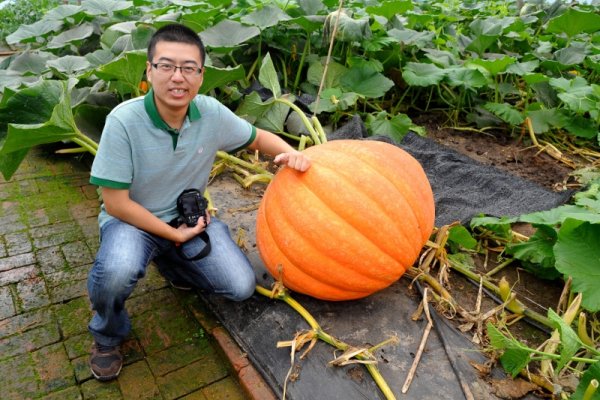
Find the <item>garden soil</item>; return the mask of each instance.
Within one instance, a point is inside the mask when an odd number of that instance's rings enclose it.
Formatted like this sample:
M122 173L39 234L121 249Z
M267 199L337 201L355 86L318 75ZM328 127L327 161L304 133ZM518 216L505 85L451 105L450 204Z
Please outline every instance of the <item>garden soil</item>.
M407 279L402 279L391 286L364 299L344 302L327 302L296 294L292 294L317 320L326 332L355 347L372 346L393 337L398 338L398 344L384 346L375 353L380 371L397 398L418 399L488 399L507 398L503 391L518 385L508 381L499 369L493 369L491 375L481 376L474 366L483 365L488 358L471 341L471 335L461 333L452 322L434 313L434 326L408 392L402 395L402 388L420 343L427 321L423 318L413 322L411 317L422 298L419 288ZM436 227L459 220L465 224L473 216L480 213L511 216L555 207L567 201L572 192L552 190L565 187L569 172L540 155L523 151L522 145L488 136L466 136L432 128L431 138L426 139L410 133L399 145L421 162L432 185L436 202ZM364 365L352 364L342 367L330 366L330 361L341 354L321 341L303 359L300 352L291 357L290 347L277 348L277 342L292 340L296 334L309 328L305 321L285 303L255 294L250 300L237 304L210 295L204 298L278 396L293 400L384 399ZM240 245L245 248L254 267L259 285L270 288L274 281L265 270L257 251L255 241L255 216L264 188L256 185L245 190L232 178L225 175L217 177L208 187L220 218L229 224ZM362 139L364 128L355 120L356 125L351 124L330 136L330 140L338 138ZM463 290L469 298L458 301L474 304L473 290ZM470 288L470 284L452 279L458 289ZM559 288L545 291L555 296ZM524 389L517 397L523 397L530 389ZM535 287L537 281L529 281Z

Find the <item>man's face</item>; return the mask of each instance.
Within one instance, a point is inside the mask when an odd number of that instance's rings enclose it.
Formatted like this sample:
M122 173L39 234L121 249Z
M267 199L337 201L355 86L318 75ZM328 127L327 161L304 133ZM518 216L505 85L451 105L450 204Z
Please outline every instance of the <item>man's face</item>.
M155 47L153 59L147 62L147 76L152 85L155 95L155 99L159 112L164 111L179 111L183 109L187 110L188 105L197 93L203 81L203 70L199 73L196 72L190 73L178 68L173 71L165 71L165 66L160 64L167 64L178 67L187 67L198 68L202 67L202 63L200 51L197 47L191 44L175 42L159 41ZM159 64L157 68L153 67L152 64Z

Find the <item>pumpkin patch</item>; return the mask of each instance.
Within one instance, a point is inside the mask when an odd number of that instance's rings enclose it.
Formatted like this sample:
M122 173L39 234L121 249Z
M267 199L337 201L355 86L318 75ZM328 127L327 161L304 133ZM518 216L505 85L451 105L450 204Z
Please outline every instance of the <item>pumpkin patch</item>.
M387 143L374 141L338 140L311 147L305 150L313 162L312 167L303 173L287 168L279 171L265 192L257 215L257 243L261 257L267 268L276 279L281 278L286 288L324 300L347 300L365 297L392 284L416 261L434 226L434 202L431 188L423 169L416 159L402 149Z

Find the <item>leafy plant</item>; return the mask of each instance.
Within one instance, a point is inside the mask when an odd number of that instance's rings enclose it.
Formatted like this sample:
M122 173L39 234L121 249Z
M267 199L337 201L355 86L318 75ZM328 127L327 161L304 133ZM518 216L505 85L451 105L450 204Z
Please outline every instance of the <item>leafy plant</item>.
M507 240L506 253L521 261L537 275L549 279L553 279L562 276L572 279L573 291L583 294L583 307L592 312L600 311L600 274L600 185L596 183L591 185L588 189L575 195L573 204L564 205L551 210L532 213L513 218L478 217L471 220L471 229L484 228L495 231L499 236ZM514 241L510 227L517 222L530 224L538 230L526 242Z
M63 1L57 0L34 0L30 1L20 0L14 0L3 5L3 8L0 8L0 20L3 21L2 26L0 26L0 42L4 43L6 36L15 31L19 26L36 22L49 10L59 5Z

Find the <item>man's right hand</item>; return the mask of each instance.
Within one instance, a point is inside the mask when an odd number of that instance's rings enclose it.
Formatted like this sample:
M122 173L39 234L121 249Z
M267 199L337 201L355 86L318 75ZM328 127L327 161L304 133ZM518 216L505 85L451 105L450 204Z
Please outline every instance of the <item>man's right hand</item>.
M185 224L180 225L177 229L178 232L181 236L181 240L175 242L178 244L184 243L193 238L197 236L205 230L210 222L210 213L206 212L206 224L204 223L204 219L201 219L197 225L193 227L189 227Z

